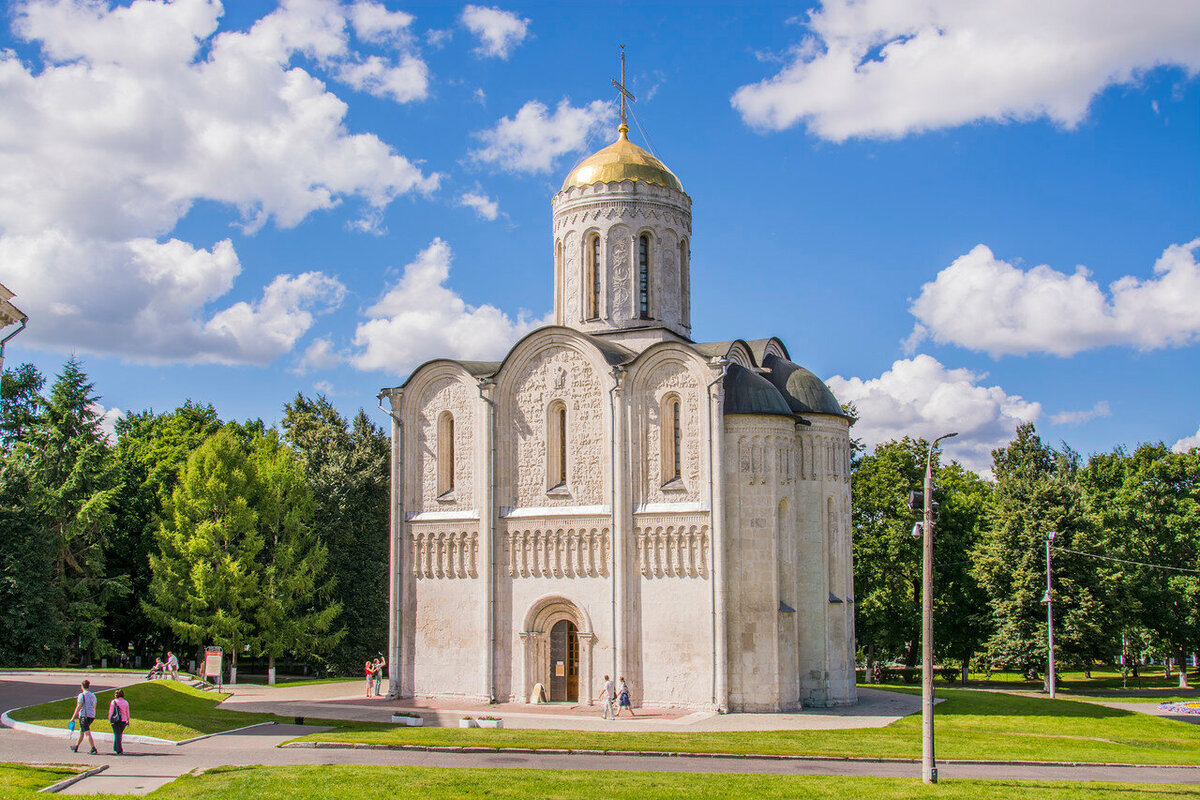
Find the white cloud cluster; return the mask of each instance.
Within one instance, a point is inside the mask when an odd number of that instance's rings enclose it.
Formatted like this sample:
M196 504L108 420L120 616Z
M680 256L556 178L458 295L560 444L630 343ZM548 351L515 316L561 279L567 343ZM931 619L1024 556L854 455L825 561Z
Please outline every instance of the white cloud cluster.
M582 107L574 107L564 98L552 114L544 104L535 100L527 102L514 117L504 117L491 129L474 134L483 142L484 146L471 152L471 157L477 162L489 164L508 171L545 173L554 169L562 155L584 150L592 136L612 126L615 115L611 104L598 100Z
M1186 453L1193 449L1200 448L1200 429L1199 427L1195 435L1182 438L1175 443L1172 447L1173 452L1180 453Z
M991 468L991 451L1011 440L1017 425L1038 419L1042 410L1041 405L1007 393L1000 386L985 386L980 383L987 377L965 369L948 369L932 356L919 355L914 358L896 361L880 377L870 379L834 377L826 382L840 402L856 404L860 418L853 431L870 449L879 443L908 436L931 439L956 430L960 436L943 443L949 456L973 471L984 473Z
M982 243L941 271L933 282L925 284L910 309L918 321L906 345L911 349L926 337L999 356L1040 352L1066 356L1097 347L1123 345L1145 350L1188 345L1200 340L1200 270L1196 258L1200 240L1168 246L1153 266L1154 277L1144 281L1128 275L1110 284L1107 295L1082 266L1069 276L1043 264L1027 271L998 258Z
M1063 412L1051 415L1050 420L1053 424L1075 426L1085 423L1097 418L1111 417L1111 407L1107 401L1099 401L1090 409Z
M350 359L354 366L363 370L379 370L403 376L420 363L435 357L449 357L470 360L492 360L501 358L518 338L549 321L529 319L524 313L514 320L492 305L470 306L447 285L452 257L451 247L440 238L434 240L405 268L399 281L365 312L369 320L358 324L353 345L359 349Z
M472 208L481 219L492 221L497 219L500 213L498 203L479 191L465 193L459 197L459 205Z
M481 56L507 59L511 52L527 37L530 20L521 18L517 14L494 7L467 5L462 12L461 19L465 27L479 39L480 43L475 52Z
M312 323L312 314L341 302L342 284L320 273L275 277L256 302L219 306L242 269L228 240L206 248L167 237L198 199L236 207L248 232L268 223L293 227L311 213L352 201L361 204L367 225L398 195L433 192L439 182L371 134L352 134L345 128L346 105L314 74L292 63L297 57L363 89L401 99L422 98L426 81L423 63L404 48L411 16L389 12L374 1L342 5L334 0L288 0L244 31L217 33L223 7L215 0L140 0L114 8L89 0L30 0L13 8L13 31L40 50L38 64L25 63L12 51L0 52L0 252L7 279L28 305L30 342L66 349L123 355L139 361L263 363L291 349ZM366 56L351 45L350 29L363 41L389 42L386 56Z
M111 444L115 444L117 439L115 430L116 422L127 415L119 408L106 408L102 405L98 403L93 403L90 408L95 414L99 423L100 430L105 440Z
M778 75L738 89L731 101L749 125L778 131L803 122L817 137L839 142L852 137L891 138L983 120L1002 122L1047 118L1070 129L1085 117L1093 97L1109 85L1135 82L1144 71L1163 65L1180 66L1190 74L1200 71L1200 7L1192 0L1156 0L1099 3L1089 0L826 0L802 22L808 33Z

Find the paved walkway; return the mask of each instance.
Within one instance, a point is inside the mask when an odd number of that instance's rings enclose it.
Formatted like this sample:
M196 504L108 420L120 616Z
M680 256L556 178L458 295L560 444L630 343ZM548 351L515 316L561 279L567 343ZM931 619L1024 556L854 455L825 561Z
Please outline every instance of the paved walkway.
M138 745L122 757L106 753L93 757L69 752L66 741L0 728L0 760L33 763L70 763L88 766L108 765L107 770L74 784L63 793L82 794L108 793L145 794L188 772L224 765L346 764L464 768L550 768L584 770L637 770L671 772L844 775L918 778L920 763L837 759L669 756L502 752L447 752L371 749L311 748L278 748L283 741L323 729L289 724L258 727L177 746ZM1161 767L1056 766L1027 764L980 764L941 762L938 768L943 779L961 778L1102 781L1200 784L1200 769ZM0 675L0 708L6 709L74 694L78 676L42 675L32 677ZM309 696L325 717L329 708L365 705L363 712L390 714L393 704L377 701L358 703L338 699L335 684L312 694L331 694L323 700ZM278 690L260 689L240 693L247 710L255 703L283 703L274 708L296 707L270 697L273 690L293 693L292 704L299 703L300 689L318 687L296 687ZM133 679L104 677L93 680L95 686L128 685ZM693 730L696 722L672 729ZM540 718L550 720L558 715L545 714Z

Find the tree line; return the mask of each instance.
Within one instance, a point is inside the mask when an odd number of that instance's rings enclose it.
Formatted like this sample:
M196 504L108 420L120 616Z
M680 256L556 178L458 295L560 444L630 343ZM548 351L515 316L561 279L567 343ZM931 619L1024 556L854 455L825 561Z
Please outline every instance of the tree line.
M200 653L205 645L221 645L235 669L239 654L266 659L272 676L276 659L286 655L323 673L350 675L386 645L389 438L361 411L349 422L323 397L297 396L285 406L279 431L258 421L222 421L212 406L188 402L170 412L134 412L116 421L114 442L103 431L94 389L78 360L71 358L51 385L28 363L0 375L0 592L0 664L13 667L88 664L105 657L160 655L168 649Z
M936 660L963 670L1003 668L1042 673L1047 665L1046 538L1053 531L1052 554L1055 649L1058 664L1087 670L1094 664L1121 661L1128 666L1146 657L1182 664L1200 649L1200 448L1177 454L1161 443L1082 457L1067 446L1055 448L1042 441L1033 424L1023 424L1008 445L993 451L992 477L988 480L954 463L942 464L935 453L934 638ZM858 451L853 462L853 513L857 635L864 660L915 665L919 656L921 615L921 546L910 534L920 514L908 507L908 492L922 489L928 441L906 438L881 444L868 454ZM1187 669L1181 668L1178 680L1186 687Z

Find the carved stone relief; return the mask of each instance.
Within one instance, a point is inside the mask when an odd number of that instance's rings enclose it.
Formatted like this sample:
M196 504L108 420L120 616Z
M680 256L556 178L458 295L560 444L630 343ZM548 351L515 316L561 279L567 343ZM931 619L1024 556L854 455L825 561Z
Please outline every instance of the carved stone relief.
M573 527L510 529L503 537L503 563L511 577L605 577L609 574L610 546L609 528L604 527L583 526Z
M649 578L676 577L704 578L708 576L709 540L708 525L660 525L652 527L635 527L635 559L642 575Z
M610 319L617 323L634 317L632 299L629 232L624 227L619 226L609 230L608 241L609 279L611 290Z
M477 577L478 535L476 531L432 531L414 530L410 538L411 554L411 571L418 579L443 579Z
M426 390L419 403L417 442L421 491L419 503L421 510L460 510L473 507L474 500L473 489L473 397L459 380L447 377L436 381ZM447 409L454 417L454 491L449 498L438 500L437 449L438 416Z
M643 434L643 441L634 443L633 451L639 455L635 460L639 483L643 488L642 494L645 502L694 502L700 499L702 432L700 385L690 371L679 362L667 362L655 369L644 384L649 387L640 402L644 424L639 426ZM662 402L669 393L677 393L681 402L681 440L680 467L683 489L667 492L662 491L666 473L663 457L662 437L674 432L663 432Z
M519 507L594 504L602 504L607 448L604 425L607 414L602 387L589 362L573 349L557 346L538 353L518 380L514 398L515 406L511 411L512 439L516 460L515 505ZM566 494L547 495L547 409L551 402L560 399L566 404L568 425L567 478Z

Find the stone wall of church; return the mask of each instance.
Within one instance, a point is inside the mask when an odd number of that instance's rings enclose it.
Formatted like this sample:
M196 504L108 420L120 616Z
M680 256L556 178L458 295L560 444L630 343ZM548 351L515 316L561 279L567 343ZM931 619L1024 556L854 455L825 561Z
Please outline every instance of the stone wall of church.
M630 383L633 441L631 465L634 505L674 503L698 503L707 491L707 436L703 379L695 367L696 356L685 360L667 356L641 367ZM680 479L669 483L675 465L663 463L671 454L670 445L675 433L665 415L665 403L671 396L680 400Z
M725 484L726 599L729 670L729 710L759 712L787 710L796 706L789 675L782 674L780 659L781 628L791 623L790 616L780 611L779 563L781 559L778 514L781 502L788 493L786 456L793 448L795 424L789 417L732 415L725 416L725 450L722 461Z
M409 523L406 582L409 586L415 623L410 633L411 663L413 667L411 693L417 696L456 696L476 701L483 699L482 644L485 640L482 628L483 610L482 570L487 566L479 564L479 530L477 521Z
M475 409L478 402L477 391L457 369L454 373L436 377L424 386L419 387L410 407L413 411L408 463L415 464L417 468L411 472L407 506L409 511L459 512L474 508L476 504L474 470ZM454 422L454 490L440 496L438 489L438 418L447 411L452 414Z

